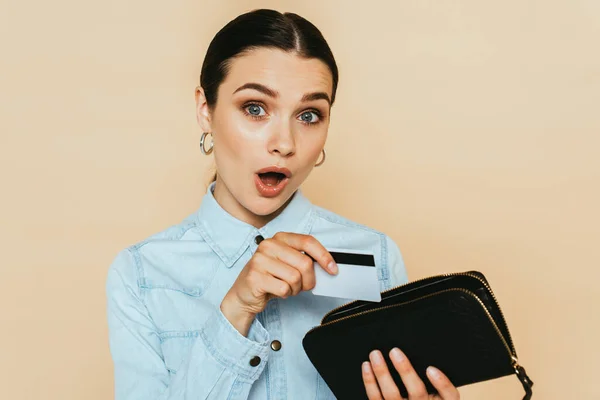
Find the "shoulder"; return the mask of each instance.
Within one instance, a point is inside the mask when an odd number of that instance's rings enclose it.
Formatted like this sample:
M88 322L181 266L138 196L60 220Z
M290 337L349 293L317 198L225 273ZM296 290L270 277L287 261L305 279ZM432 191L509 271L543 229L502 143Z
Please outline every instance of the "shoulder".
M168 227L122 249L114 256L108 270L107 290L119 286L124 286L136 292L143 285L148 273L147 265L157 265L156 261L172 258L179 253L185 253L182 248L204 240L196 228L196 219L189 217L179 223Z
M359 251L372 252L379 262L380 270L380 279L384 281L386 288L400 285L408 281L402 254L398 245L388 234L342 216L319 206L313 206L313 222L311 232L326 247Z
M141 250L144 246L161 243L176 242L190 239L190 236L197 240L194 230L197 226L197 220L193 214L179 223L170 226L160 231L153 234L129 247L130 249Z

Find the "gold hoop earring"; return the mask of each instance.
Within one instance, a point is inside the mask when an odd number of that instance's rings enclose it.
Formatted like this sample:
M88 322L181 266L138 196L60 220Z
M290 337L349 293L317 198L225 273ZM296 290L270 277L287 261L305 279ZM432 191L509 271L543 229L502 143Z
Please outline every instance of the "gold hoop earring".
M211 154L213 150L214 144L213 140L211 140L211 142L210 146L207 151L206 147L205 149L205 144L206 136L210 134L212 139L212 133L208 132L203 132L203 133L200 140L200 148L203 154L207 155Z
M320 166L325 162L326 157L326 153L325 149L322 149L322 152L323 156L321 160L315 164L315 167L319 167Z

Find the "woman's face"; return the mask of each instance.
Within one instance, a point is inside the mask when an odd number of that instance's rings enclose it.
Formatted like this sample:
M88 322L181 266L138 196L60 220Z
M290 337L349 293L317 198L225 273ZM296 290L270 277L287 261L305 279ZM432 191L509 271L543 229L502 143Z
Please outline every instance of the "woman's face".
M275 49L259 48L232 60L228 74L218 89L217 101L213 110L209 111L201 88L196 92L198 121L203 130L213 133L215 162L217 166L218 176L214 195L218 202L232 215L256 226L280 209L307 177L318 160L326 142L332 93L332 76L326 64L319 60L303 58L295 54Z

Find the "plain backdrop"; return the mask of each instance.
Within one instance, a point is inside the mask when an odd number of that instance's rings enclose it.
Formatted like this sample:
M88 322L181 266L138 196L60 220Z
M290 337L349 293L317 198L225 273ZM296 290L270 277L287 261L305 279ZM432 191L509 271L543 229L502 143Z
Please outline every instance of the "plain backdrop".
M487 275L504 311L521 360L535 382L535 399L600 399L599 358L600 182L600 2L590 0L314 1L141 1L1 1L0 6L0 319L0 397L7 399L108 399L113 397L112 366L107 339L104 284L108 266L119 250L177 222L198 207L213 169L213 159L200 154L198 143L201 132L195 121L193 94L208 43L223 25L242 12L263 7L297 12L316 24L328 40L340 66L340 84L327 146L328 159L302 186L312 202L389 234L401 247L411 280L433 274L476 269ZM462 388L463 399L520 400L523 391L515 376Z

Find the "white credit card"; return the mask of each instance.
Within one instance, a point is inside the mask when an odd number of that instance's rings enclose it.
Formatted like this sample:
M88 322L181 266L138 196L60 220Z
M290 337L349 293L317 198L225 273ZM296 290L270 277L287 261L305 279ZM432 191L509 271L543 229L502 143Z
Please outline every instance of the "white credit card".
M378 278L374 255L372 253L358 252L354 250L328 249L338 266L338 275L331 275L327 272L315 262L316 287L311 291L315 295L334 297L353 300L363 300L375 302L381 302L380 284Z

